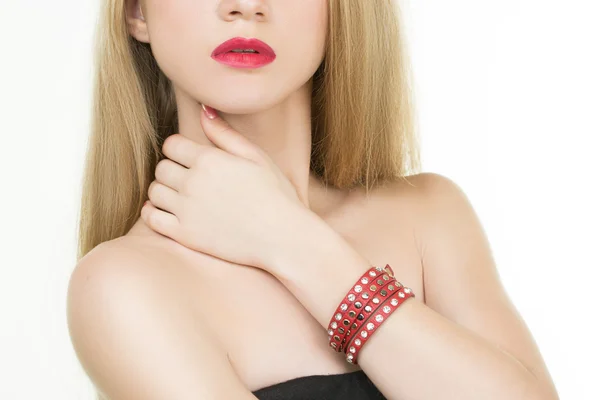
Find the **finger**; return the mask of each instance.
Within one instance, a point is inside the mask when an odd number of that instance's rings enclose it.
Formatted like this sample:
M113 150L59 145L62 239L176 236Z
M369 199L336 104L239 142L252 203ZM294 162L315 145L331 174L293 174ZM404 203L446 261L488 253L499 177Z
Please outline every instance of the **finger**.
M179 209L178 205L180 200L180 196L178 192L169 187L162 184L154 180L150 185L148 191L148 197L154 206L159 208L172 214L176 214Z
M259 162L263 161L264 154L261 148L252 142L243 135L231 127L223 118L219 117L215 110L210 107L203 104L202 106L208 113L212 113L215 117L211 119L207 115L205 111L200 119L203 130L209 140L217 147L229 153L252 161Z
M156 181L180 193L188 171L187 168L167 158L160 161L157 165L155 171L155 177Z
M178 218L174 215L163 211L153 206L151 202L146 202L142 208L141 212L141 216L145 223L153 230L165 236L172 238L173 240L177 240L176 235L179 224Z
M207 148L209 146L203 146L184 136L178 133L176 133L169 136L164 142L162 147L162 151L165 156L171 160L176 162L184 167L191 168L197 158L201 155L203 148Z

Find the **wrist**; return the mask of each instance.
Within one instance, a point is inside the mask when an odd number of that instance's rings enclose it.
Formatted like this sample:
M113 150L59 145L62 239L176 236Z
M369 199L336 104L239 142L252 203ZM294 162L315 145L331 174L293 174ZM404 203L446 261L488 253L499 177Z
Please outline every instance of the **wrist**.
M273 246L265 261L265 269L281 280L292 279L291 273L295 270L302 268L316 260L322 259L325 254L331 254L332 249L339 249L343 240L335 230L311 210L305 207L294 207L290 212L286 212L285 217L281 217L282 228L277 230L276 236L273 240Z

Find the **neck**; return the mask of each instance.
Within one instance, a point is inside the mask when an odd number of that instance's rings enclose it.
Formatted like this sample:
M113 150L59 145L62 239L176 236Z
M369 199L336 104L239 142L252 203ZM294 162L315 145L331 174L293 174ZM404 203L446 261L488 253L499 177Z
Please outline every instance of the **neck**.
M295 187L299 197L312 210L319 214L323 210L330 207L326 204L334 198L339 198L340 192L326 188L310 170L311 142L311 80L285 100L269 109L254 113L244 114L230 114L223 112L215 105L206 103L218 111L221 117L227 121L233 128L248 138L266 152L283 173ZM176 87L175 91L178 111L179 127L179 133L196 142L204 145L215 146L205 135L199 122L200 115L203 111L200 103Z

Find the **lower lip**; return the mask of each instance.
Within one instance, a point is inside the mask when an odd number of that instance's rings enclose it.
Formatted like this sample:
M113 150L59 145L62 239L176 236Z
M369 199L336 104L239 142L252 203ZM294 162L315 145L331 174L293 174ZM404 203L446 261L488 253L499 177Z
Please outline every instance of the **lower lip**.
M267 65L274 61L275 57L259 53L242 53L228 52L226 53L222 53L211 57L216 60L216 61L229 66L237 68L258 68Z

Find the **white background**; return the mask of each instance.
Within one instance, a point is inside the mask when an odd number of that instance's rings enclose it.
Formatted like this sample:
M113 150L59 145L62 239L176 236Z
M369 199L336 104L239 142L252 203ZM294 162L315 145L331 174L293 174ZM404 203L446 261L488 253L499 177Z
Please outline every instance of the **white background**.
M487 231L503 283L534 335L563 399L600 399L600 389L597 383L600 333L597 288L600 264L597 244L599 239L598 138L600 131L600 6L593 0L432 0L426 1L406 0L406 16L416 84L425 171L438 172L456 181L468 195ZM98 1L0 0L0 129L3 151L0 160L1 257L0 261L0 399L92 399L92 389L72 350L66 326L65 303L67 283L74 264L80 181L90 113L91 63L91 41Z

